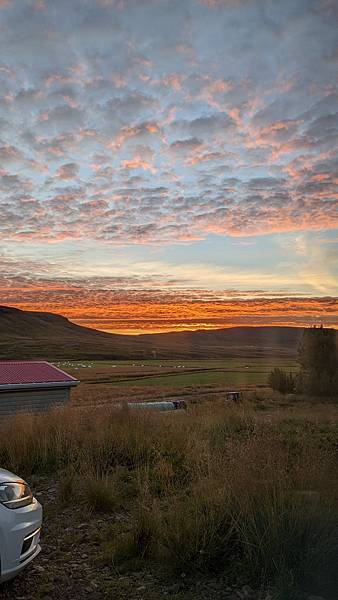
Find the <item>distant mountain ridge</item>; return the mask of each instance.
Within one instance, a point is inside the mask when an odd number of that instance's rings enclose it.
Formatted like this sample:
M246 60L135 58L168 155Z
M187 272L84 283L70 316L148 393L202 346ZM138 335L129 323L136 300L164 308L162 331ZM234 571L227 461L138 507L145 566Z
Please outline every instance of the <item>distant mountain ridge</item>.
M201 330L154 334L126 335L107 333L76 325L63 316L52 313L24 311L13 307L0 306L0 359L28 358L69 359L109 359L190 358L218 358L228 356L286 356L295 356L303 328L270 326L258 327L237 327L213 330Z

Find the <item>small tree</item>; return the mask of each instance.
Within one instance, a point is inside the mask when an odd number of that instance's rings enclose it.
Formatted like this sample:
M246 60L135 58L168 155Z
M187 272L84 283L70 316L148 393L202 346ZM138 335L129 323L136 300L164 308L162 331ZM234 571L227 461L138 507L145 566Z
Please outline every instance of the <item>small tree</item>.
M324 396L333 396L338 395L338 359L336 330L322 327L305 328L298 352L298 358L300 365L300 370L297 387L299 392L313 395Z
M274 368L270 373L268 381L270 387L275 391L277 391L283 394L291 393L295 391L296 380L292 373L288 373L283 370L279 368Z

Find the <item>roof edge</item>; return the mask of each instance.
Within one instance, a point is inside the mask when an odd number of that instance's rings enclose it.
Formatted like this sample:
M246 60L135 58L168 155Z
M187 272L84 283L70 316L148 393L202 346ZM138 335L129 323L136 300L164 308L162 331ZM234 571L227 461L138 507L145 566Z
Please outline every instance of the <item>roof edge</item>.
M67 376L67 378L71 378L73 381L77 381L76 378L66 372L58 367L56 365L45 360L46 361L40 361L46 363L59 372Z
M42 388L48 389L49 388L57 388L55 387L65 388L77 386L81 382L78 380L73 379L73 380L60 381L56 382L31 383L13 384L0 384L0 391L15 391L31 389Z

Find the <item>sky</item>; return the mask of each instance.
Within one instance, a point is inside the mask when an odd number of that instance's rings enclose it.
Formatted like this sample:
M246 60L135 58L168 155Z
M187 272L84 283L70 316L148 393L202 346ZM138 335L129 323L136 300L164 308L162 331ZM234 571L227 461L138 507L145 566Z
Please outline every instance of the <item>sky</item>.
M246 325L325 325L338 327L338 0L93 0L0 0L0 303L25 309L60 313L82 325L125 334Z

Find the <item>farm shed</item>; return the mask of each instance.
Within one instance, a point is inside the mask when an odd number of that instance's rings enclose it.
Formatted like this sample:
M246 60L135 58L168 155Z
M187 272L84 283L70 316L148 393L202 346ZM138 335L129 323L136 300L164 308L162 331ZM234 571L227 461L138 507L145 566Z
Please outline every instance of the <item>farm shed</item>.
M0 417L11 415L19 411L35 411L33 412L45 411L56 405L61 405L65 403L69 400L71 387L76 386L79 382L73 377L51 364L45 361L0 361Z

